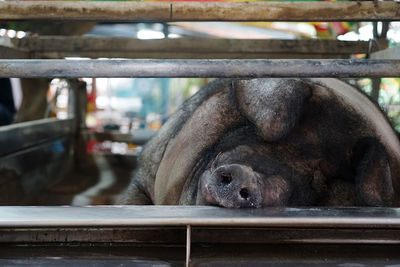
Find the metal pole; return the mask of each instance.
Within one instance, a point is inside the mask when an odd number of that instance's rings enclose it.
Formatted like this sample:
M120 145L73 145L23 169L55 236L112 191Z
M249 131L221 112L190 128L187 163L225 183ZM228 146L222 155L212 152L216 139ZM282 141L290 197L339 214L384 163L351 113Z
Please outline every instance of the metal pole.
M191 226L189 225L187 225L186 242L186 262L185 266L188 267L189 267L190 261L191 245Z
M337 2L339 3L323 2L236 2L231 3L215 2L116 2L53 1L28 1L8 2L0 2L0 20L30 20L34 19L41 20L74 20L107 21L367 21L400 20L400 3L393 1Z
M400 77L400 60L378 60L374 59L362 60L335 59L331 60L265 60L261 59L249 60L244 59L230 60L223 59L207 60L159 60L147 59L115 60L0 60L0 77L14 77L31 78L46 77L50 78L63 77L67 78L90 77L136 77L140 78L173 77L204 77L227 78L250 78L273 77L338 77L342 78L349 77Z

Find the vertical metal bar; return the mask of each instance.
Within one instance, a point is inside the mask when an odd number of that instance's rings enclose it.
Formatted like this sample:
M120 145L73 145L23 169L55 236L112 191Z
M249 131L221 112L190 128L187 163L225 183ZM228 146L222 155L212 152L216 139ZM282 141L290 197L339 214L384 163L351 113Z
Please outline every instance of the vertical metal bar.
M189 225L187 225L186 243L186 262L185 266L188 267L189 265L190 260L191 244L191 226Z
M379 78L372 78L371 80L372 82L372 86L371 97L377 104L379 99L380 89L381 79Z
M76 119L76 115L77 95L77 91L75 87L69 85L68 88L68 106L67 108L68 118L72 118ZM75 129L76 125L74 125L74 132L75 134Z

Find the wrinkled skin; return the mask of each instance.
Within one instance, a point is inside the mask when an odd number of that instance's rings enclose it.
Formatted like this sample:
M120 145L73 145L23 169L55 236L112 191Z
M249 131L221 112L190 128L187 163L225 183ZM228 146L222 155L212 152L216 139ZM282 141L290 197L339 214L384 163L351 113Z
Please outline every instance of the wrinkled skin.
M158 133L145 147L139 160L139 167L129 187L119 199L117 204L198 205L214 205L231 208L273 206L399 206L399 179L400 145L396 135L382 112L363 94L354 88L340 81L332 79L264 79L238 80L223 79L212 82L183 104Z

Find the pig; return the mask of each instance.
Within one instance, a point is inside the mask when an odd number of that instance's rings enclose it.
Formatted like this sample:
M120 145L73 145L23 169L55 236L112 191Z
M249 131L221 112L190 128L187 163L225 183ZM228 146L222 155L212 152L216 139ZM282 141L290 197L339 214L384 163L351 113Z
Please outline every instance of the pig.
M129 186L117 201L117 204L134 205L212 205L230 208L281 206L399 206L400 145L396 134L385 115L364 93L342 81L336 79L320 78L301 79L289 78L282 79L266 78L262 79L218 79L211 82L182 104L144 148L138 161L138 168Z

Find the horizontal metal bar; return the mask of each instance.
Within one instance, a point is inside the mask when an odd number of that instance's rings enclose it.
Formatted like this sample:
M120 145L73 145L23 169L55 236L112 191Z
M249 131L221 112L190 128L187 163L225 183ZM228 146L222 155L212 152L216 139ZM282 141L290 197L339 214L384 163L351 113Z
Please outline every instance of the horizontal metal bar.
M55 2L47 1L25 1L23 2L0 2L0 20L24 20L28 19L73 20L120 21L273 21L361 21L400 20L400 15L398 11L400 7L400 3L393 1L378 2L374 1L358 2L342 2L338 3L320 2L313 3L307 2L236 2L232 3L214 2L119 2L75 2L59 1Z
M204 77L227 78L248 78L271 77L388 77L400 77L400 60L359 60L334 59L320 60L265 60L261 59L249 60L244 59L230 60L217 59L213 60L162 60L142 59L120 60L112 59L110 60L0 60L0 77L19 77L23 78L46 77L51 78L64 77L68 78L89 77L139 77L143 78L156 77Z
M400 209L396 208L273 208L251 209L229 209L205 206L119 206L53 207L44 206L36 207L8 206L10 207L0 207L0 227L57 227L61 226L76 227L110 227L133 226L230 226L275 227L332 228L362 228L377 229L400 228Z
M72 134L74 129L73 126L73 119L60 120L53 118L45 119L13 124L6 126L0 127L0 157L26 149L35 145L39 145L47 141L64 136Z

